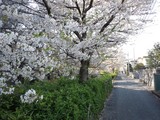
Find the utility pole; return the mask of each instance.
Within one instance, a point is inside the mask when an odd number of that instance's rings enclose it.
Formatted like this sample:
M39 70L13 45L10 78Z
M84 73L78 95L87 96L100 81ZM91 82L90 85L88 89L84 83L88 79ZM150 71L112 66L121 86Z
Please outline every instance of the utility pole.
M133 45L133 62L134 60L133 64L135 67L135 40L134 38Z
M127 76L129 76L129 71L130 73L129 68L129 51L127 54Z

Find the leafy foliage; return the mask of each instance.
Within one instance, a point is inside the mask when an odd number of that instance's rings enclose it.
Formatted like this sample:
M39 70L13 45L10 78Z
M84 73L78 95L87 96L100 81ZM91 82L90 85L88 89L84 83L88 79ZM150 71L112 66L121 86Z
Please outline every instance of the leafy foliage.
M32 84L33 85L26 84L18 86L15 89L15 93L10 95L1 95L0 98L0 119L3 120L23 120L21 119L28 120L78 120L97 119L99 114L103 107L103 104L107 96L108 96L112 89L112 76L113 75L104 73L101 76L94 78L91 79L85 83L81 84L76 80L70 80L66 78L61 78L61 79L57 81L53 81L41 82L39 81ZM20 99L20 95L25 93L28 89L32 89L31 88L35 89L37 93L42 95L44 96L43 100L37 101L33 103L29 104L25 103L21 103Z
M160 67L160 43L156 43L154 46L154 48L148 52L148 60L147 61L148 67L153 68L155 68Z
M136 70L145 69L145 67L143 63L140 63L136 64L137 65L133 68Z

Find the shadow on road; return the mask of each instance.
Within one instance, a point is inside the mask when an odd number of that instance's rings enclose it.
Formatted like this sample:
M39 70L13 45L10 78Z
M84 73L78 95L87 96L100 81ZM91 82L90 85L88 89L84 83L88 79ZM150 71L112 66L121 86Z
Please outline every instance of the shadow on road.
M116 80L122 80L122 77L118 75L115 79Z
M121 87L122 88L126 88L126 89L130 88L134 90L134 88L138 88L137 87L142 90L143 89L145 88L144 84L138 82L134 82L136 81L132 79L128 80L124 80L126 81L122 80L115 80L113 83L114 88ZM138 81L138 80L137 79L137 81Z
M110 100L108 102L106 106L107 109L104 111L106 114L106 116L104 116L103 120L159 120L160 118L160 104L159 100L154 97L153 96L151 93L147 92L144 90L129 89L117 87L113 91L113 93Z
M147 92L145 88L144 89L143 84L141 84L135 80L123 80L124 77L117 76L117 79L119 80L115 80L114 84L114 88L110 97L108 100L104 110L104 112L102 120L160 120L160 101L149 92Z

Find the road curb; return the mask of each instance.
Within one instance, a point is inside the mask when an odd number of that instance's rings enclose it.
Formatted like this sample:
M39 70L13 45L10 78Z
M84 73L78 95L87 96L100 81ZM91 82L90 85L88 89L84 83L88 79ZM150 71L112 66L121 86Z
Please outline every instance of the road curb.
M154 95L159 98L160 98L160 91L159 93L152 89L152 90L139 79L139 82L146 86L146 90Z
M152 90L151 93L153 93L155 95L160 98L160 94L159 94L156 92Z

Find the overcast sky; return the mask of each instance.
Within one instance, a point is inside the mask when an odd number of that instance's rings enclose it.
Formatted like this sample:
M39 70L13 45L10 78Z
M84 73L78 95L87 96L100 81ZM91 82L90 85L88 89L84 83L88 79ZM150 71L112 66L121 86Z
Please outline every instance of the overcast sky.
M140 32L138 35L131 37L130 36L130 40L133 42L130 42L123 46L124 51L127 55L128 53L128 58L131 59L135 59L133 58L137 59L138 57L142 57L147 55L148 51L148 50L152 49L154 44L158 42L160 42L160 5L160 0L156 0L159 1L155 5L154 9L156 12L156 13L153 18L153 22L152 23L148 23L145 28L141 31Z

